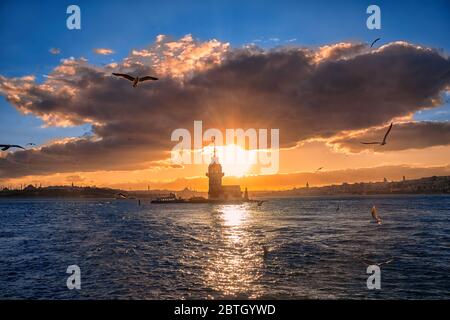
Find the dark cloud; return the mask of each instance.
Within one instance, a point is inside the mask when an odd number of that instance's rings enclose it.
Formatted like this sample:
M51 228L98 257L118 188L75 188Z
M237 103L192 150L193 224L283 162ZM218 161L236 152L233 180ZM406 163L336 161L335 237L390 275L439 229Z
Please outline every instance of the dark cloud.
M357 130L383 124L395 117L402 117L424 108L430 108L439 104L439 94L450 84L450 78L444 74L450 67L450 60L436 51L403 43L393 43L373 51L360 44L338 44L313 50L291 47L266 51L258 48L233 49L216 41L200 43L187 36L178 41L167 41L162 37L148 49L135 51L120 63L106 66L102 68L88 64L84 59L69 59L62 62L42 85L31 79L0 77L0 92L15 106L22 111L32 113L42 118L50 125L62 125L92 123L94 138L78 139L47 146L39 150L30 150L7 155L0 163L0 175L6 177L77 170L137 169L167 157L174 144L170 140L170 133L177 128L192 129L194 120L203 120L204 128L279 128L282 145L287 146L309 138L328 138L347 130ZM142 84L134 89L127 80L111 77L112 70L136 74L151 74L160 77L160 81ZM435 143L448 144L438 137Z
M364 145L360 142L375 141L381 141L385 135L386 127L377 129L369 130L360 134L349 137L341 137L330 142L353 152L359 152L366 149L372 149L376 151L390 151L412 149L421 149L434 146L450 144L450 122L407 122L394 125L387 139L387 144L383 146Z

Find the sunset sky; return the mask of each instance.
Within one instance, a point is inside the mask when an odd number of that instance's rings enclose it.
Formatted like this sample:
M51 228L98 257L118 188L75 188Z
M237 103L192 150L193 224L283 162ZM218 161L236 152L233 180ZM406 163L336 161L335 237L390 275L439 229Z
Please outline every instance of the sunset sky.
M225 183L237 183L252 190L285 189L304 186L349 182L391 180L450 174L450 3L446 1L380 1L382 27L379 31L366 29L367 1L139 1L131 6L125 1L76 1L81 10L81 30L67 30L66 25L66 8L71 3L48 1L1 1L0 6L0 144L37 144L25 151L10 150L0 153L0 186L16 186L30 183L48 185L65 184L92 185L133 189L162 188L207 190L206 164L176 165L170 161L170 151L176 144L170 137L174 129L183 128L193 131L194 120L202 120L204 128L279 129L280 135L280 165L278 174L262 175L259 166L232 166L224 164ZM111 76L112 72L157 76L161 80L142 83L134 89L128 81ZM363 145L359 142L381 140L391 121L394 125L386 146ZM369 43L380 37L373 49ZM212 151L205 141L206 152Z

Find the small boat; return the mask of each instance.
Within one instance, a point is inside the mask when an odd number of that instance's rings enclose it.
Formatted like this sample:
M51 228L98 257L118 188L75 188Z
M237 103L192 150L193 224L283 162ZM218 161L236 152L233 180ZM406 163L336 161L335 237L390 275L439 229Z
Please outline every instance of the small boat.
M173 193L168 194L170 195L161 196L150 202L156 204L171 203L183 203L187 202L186 200L178 197Z

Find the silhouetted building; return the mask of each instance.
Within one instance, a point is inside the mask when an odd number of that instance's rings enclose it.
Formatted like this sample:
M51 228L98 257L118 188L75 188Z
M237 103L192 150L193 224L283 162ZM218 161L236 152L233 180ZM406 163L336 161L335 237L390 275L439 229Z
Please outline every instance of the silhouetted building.
M246 189L245 187L244 198L245 200L249 200L248 193L247 187Z
M215 148L214 149L214 155L211 162L208 167L208 171L206 175L209 179L208 199L213 200L242 200L242 192L239 185L222 186L222 179L224 175L221 164L219 163Z
M26 191L32 191L36 189L33 185L29 184L31 185L29 185L23 189Z

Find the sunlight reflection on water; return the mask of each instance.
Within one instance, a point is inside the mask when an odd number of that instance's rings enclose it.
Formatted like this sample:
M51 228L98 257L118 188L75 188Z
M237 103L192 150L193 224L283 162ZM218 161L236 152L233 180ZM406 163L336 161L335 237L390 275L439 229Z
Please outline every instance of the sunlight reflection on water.
M218 251L210 252L211 257L204 269L205 273L204 281L206 286L210 287L214 290L221 292L226 296L235 296L241 294L249 294L251 298L257 298L262 292L258 287L257 282L260 277L260 272L263 262L263 251L257 240L252 233L248 231L249 216L250 212L248 203L243 205L226 205L220 206L217 210L216 217L218 224L218 238L216 239L220 244Z
M328 198L271 199L261 207L251 203L238 205L184 204L153 205L145 202L140 206L134 201L47 199L11 199L0 201L0 293L0 298L57 299L143 299L300 298L389 298L393 299L418 298L449 298L448 271L450 232L449 216L450 196L360 196L362 197ZM383 266L382 291L367 291L366 261L385 261L392 258L393 262ZM68 290L65 284L66 270L69 264L78 264L82 269L83 285L80 291ZM375 202L385 222L380 226L372 223L370 209Z

